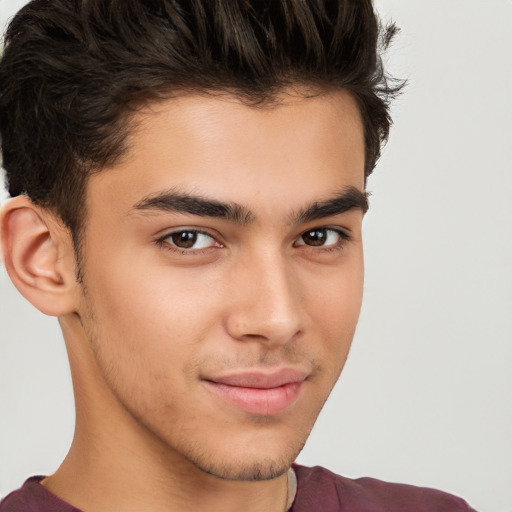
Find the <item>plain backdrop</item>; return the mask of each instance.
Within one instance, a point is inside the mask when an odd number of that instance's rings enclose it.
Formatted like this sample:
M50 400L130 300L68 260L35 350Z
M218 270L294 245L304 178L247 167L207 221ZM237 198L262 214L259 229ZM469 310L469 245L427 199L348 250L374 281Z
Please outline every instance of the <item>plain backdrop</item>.
M371 208L365 219L366 281L362 315L348 363L298 462L310 465L321 464L349 477L366 476L440 488L465 497L479 511L512 512L512 54L512 0L375 0L384 20L394 19L402 30L387 58L391 71L409 79L409 87L393 108L395 126L377 170L369 182ZM30 475L52 473L65 455L73 434L73 396L64 346L56 320L42 316L16 292L2 267L0 275L0 496L17 487ZM1 0L0 13L3 21L25 2Z

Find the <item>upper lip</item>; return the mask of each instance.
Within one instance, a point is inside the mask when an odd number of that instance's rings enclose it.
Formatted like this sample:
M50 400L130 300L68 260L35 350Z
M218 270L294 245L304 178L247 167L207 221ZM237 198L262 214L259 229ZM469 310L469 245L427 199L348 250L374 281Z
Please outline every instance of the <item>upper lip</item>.
M303 370L288 368L284 368L279 370L271 372L259 371L248 371L233 373L212 378L208 378L204 380L216 383L237 387L268 389L279 387L288 384L302 382L308 377L308 372Z

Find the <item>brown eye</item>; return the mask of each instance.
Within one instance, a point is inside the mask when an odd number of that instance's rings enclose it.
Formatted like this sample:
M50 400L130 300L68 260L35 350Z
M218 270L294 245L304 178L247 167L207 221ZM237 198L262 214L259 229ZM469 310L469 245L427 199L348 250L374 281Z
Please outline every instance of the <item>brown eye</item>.
M342 246L344 241L349 239L349 236L340 230L329 228L314 228L302 234L296 243L296 245L314 247L325 247L323 248L331 247Z
M173 233L170 237L174 245L180 248L187 249L193 247L197 240L197 232L187 231L182 231L184 232Z
M327 229L315 229L304 233L301 237L305 244L311 246L320 246L324 245L327 239Z
M211 236L203 232L192 230L183 230L179 231L176 231L162 238L161 241L179 249L187 250L188 249L194 250L205 249L216 245L215 239Z

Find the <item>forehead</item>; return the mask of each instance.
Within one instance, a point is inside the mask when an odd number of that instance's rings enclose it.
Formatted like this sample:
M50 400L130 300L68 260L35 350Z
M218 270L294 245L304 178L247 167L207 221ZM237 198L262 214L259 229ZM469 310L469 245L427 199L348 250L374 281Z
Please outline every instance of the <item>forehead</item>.
M361 118L355 101L347 91L336 91L309 97L295 93L283 92L274 102L264 105L248 105L232 95L186 95L150 105L138 115L128 141L128 151L122 161L113 167L91 177L88 186L88 203L104 202L117 203L127 211L144 197L169 189L176 189L249 205L273 199L290 204L290 208L299 208L301 200L308 201L316 195L323 198L348 185L360 190L364 189L364 139Z

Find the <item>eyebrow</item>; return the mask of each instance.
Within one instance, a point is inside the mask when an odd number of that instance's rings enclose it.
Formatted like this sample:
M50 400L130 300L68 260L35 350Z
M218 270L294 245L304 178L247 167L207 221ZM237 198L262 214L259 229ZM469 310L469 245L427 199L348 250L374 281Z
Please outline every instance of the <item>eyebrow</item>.
M246 207L234 202L224 202L186 193L171 190L146 197L133 206L133 210L140 211L182 213L206 217L220 218L241 225L247 225L255 220L255 215ZM339 215L350 210L358 209L364 213L368 210L368 193L359 190L355 187L351 186L343 188L342 192L329 199L314 202L308 206L290 215L290 222L297 225L331 216Z
M166 191L143 199L132 208L138 210L182 213L206 217L221 218L242 225L248 224L254 220L254 215L245 207L233 202L223 202L194 195L172 191Z
M366 191L361 191L353 186L348 186L332 198L316 202L292 215L292 222L296 224L303 224L311 221L342 214L350 210L360 210L363 214L367 212L369 205L368 199L369 195Z

